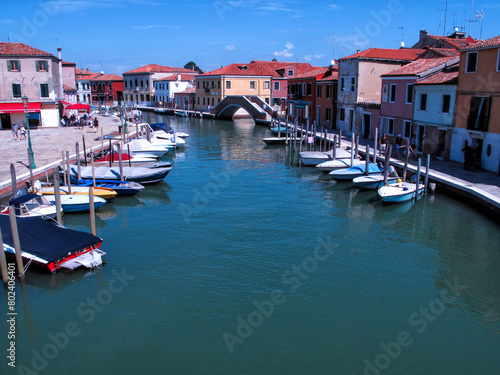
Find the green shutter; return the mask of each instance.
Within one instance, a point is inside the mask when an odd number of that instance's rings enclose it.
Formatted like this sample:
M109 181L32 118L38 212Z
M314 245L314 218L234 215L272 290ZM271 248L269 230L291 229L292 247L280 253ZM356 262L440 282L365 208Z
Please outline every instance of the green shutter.
M8 71L11 71L11 60L7 60L7 65Z
M40 63L37 59L35 62L36 62L36 71L39 71L40 69Z

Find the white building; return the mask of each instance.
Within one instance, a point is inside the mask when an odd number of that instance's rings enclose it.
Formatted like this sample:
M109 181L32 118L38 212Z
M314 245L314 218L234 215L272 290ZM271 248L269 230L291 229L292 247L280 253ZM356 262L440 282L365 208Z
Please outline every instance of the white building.
M182 74L178 74L167 77L155 80L154 79L155 95L155 102L162 106L169 107L174 107L174 94L182 92L186 90L195 86L194 81L196 76L192 75Z

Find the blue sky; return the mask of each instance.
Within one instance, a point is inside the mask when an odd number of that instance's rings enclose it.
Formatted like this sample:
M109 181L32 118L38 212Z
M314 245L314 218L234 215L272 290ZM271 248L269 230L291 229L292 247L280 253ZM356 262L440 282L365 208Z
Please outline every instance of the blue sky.
M500 18L500 4L497 0L473 1L467 0L443 1L439 0L335 1L314 1L288 0L275 1L251 0L180 0L172 1L150 0L24 0L2 2L0 16L0 41L22 42L56 55L56 48L61 46L64 60L76 63L78 67L88 68L92 71L118 74L151 63L181 67L190 60L195 61L206 72L234 62L248 62L252 59L309 62L315 66L327 66L331 61L370 47L398 48L403 40L408 47L417 42L420 29L425 29L431 34L443 34L446 7L446 33L458 25L468 32L472 4L472 14L483 11L482 38L486 39L500 34L500 28L495 26ZM474 17L470 28L472 37L479 38L481 30L480 18Z

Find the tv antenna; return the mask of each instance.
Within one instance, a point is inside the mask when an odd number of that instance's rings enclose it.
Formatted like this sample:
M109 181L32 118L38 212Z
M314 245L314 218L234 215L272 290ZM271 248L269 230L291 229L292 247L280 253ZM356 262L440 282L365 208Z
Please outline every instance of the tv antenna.
M484 16L484 14L483 10L479 10L481 11L476 11L476 12L475 16L474 14L475 22L480 22L480 32L479 39L482 39L482 28Z

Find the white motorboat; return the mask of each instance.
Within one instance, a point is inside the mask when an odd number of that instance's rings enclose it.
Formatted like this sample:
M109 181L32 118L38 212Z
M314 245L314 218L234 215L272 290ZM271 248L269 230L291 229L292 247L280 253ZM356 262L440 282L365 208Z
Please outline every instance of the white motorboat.
M361 189L373 190L378 189L384 185L384 175L369 175L367 176L362 176L354 178L353 182L355 186ZM388 176L387 180L387 184L390 185L402 182L400 178L396 177Z
M356 166L344 169L335 170L329 173L331 177L337 180L353 180L354 178L366 175L382 174L384 170L382 167L374 163L369 163L367 172L365 166Z
M27 217L39 216L45 219L51 219L55 218L56 214L56 206L47 200L44 196L33 194L28 193L11 199L9 202L9 206L14 206L16 216ZM8 214L8 207L6 207L1 210L1 214Z
M416 198L424 193L425 185L420 183L417 192L417 187L416 183L404 182L394 184L380 187L378 190L378 194L384 202L395 203L399 203L409 201Z
M145 139L135 139L124 145L124 149L130 149L131 156L138 156L152 158L158 158L163 156L175 147L171 145L166 145L154 144Z
M300 152L301 161L304 165L311 166L315 166L319 164L329 160L333 160L333 148L327 152L313 151L306 151ZM335 159L351 159L351 152L341 148L336 148L336 155Z
M66 195L61 195L61 205L63 212L67 213L82 212L88 212L90 209L90 195L84 195L68 194ZM97 210L103 206L107 202L105 199L95 196L94 199L94 209ZM47 200L55 205L55 195L43 195Z
M142 184L152 184L161 182L171 170L171 163L157 163L149 166L139 167L127 167L129 166L122 167L123 173L123 179L126 181L133 181ZM120 167L109 167L101 166L94 168L94 174L96 179L101 180L120 180ZM92 167L81 167L80 172L81 179L92 179L93 177ZM70 172L71 178L77 178L78 174L77 166L73 165L70 168Z
M165 145L175 147L181 147L185 146L186 142L182 137L177 136L177 134L171 134L166 132L162 130L157 130L150 133L151 143L159 145Z

